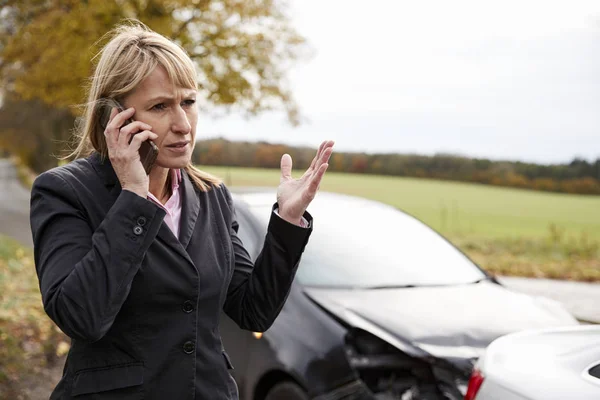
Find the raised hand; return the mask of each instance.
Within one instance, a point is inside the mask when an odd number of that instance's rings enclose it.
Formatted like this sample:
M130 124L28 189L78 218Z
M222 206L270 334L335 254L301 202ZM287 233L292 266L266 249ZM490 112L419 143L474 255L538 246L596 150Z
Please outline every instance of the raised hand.
M319 188L320 182L328 167L328 161L332 153L334 141L324 141L320 146L310 166L300 179L293 179L291 175L292 167L292 160L290 154L283 154L281 161L281 173L280 184L277 191L277 199L279 210L279 215L288 222L299 225L303 215L308 206L314 198Z

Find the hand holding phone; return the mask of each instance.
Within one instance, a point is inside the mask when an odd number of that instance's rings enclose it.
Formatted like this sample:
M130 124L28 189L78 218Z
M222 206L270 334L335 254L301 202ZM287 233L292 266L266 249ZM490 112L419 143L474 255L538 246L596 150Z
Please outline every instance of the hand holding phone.
M149 174L157 158L159 150L155 143L151 140L142 141L139 151L141 161L147 176ZM104 98L99 102L98 111L100 114L99 122L100 121L101 128L105 130L110 120L112 109L115 108L120 112L124 111L124 107L119 102L112 98ZM129 118L123 125L124 126L133 122L133 118ZM130 139L130 143L133 137L133 135Z

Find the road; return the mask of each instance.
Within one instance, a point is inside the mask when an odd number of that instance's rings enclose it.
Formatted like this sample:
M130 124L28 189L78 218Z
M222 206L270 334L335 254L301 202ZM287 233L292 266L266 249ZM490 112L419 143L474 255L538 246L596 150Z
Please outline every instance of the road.
M0 233L14 238L28 246L32 246L32 241L29 222L29 209L30 193L18 182L16 171L12 163L8 160L4 159L0 159Z
M499 279L502 284L516 291L523 292L535 296L542 296L554 299L564 304L565 306L575 317L584 322L600 324L600 290L600 284L596 283L591 283L564 281L545 279L538 279L511 277L500 277Z

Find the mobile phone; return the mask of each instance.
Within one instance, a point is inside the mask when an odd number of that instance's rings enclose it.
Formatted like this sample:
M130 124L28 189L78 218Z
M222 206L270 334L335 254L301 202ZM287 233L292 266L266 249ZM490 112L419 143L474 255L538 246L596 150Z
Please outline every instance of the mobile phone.
M155 143L149 139L141 143L139 151L141 161L147 175L149 174L157 158L159 150ZM105 129L110 119L112 108L117 108L120 112L124 111L124 107L116 100L112 98L104 98L99 101L100 123L102 129ZM133 122L133 118L129 118L123 125L123 126ZM133 137L132 135L130 142Z

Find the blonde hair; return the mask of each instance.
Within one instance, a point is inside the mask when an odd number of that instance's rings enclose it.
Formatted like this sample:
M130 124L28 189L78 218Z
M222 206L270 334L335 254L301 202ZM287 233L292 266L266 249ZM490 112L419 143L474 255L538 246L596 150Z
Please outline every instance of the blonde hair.
M165 69L174 86L197 89L196 70L192 61L183 48L165 37L151 30L137 20L131 23L120 25L108 34L112 37L99 53L100 57L88 88L88 100L84 107L84 116L75 132L76 140L76 147L68 157L77 158L88 155L96 151L104 158L109 156L103 128L100 121L101 117L100 107L102 107L106 98L122 99L130 93L159 66ZM217 186L223 183L220 179L194 167L191 162L184 168L196 186L202 191L209 191L213 184Z

